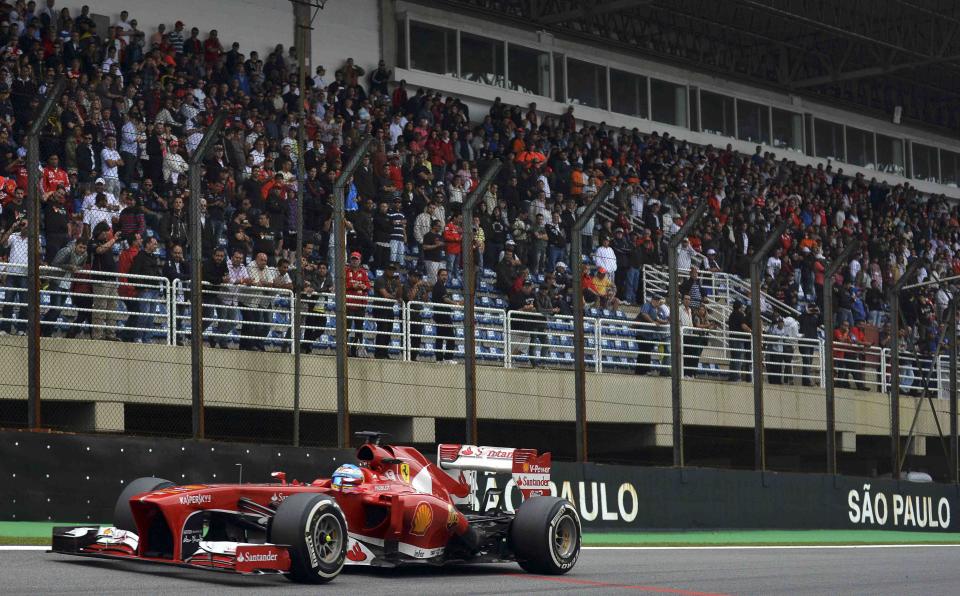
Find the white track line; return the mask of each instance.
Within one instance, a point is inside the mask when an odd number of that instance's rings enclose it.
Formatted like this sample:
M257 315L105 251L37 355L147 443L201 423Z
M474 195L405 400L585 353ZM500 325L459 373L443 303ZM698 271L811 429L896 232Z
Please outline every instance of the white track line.
M958 543L923 543L919 544L881 544L873 545L869 544L845 545L747 545L740 546L736 545L708 546L583 546L582 550L807 550L830 549L875 549L898 548L929 548L960 547Z
M770 545L764 546L756 545L688 546L583 546L583 550L686 550L808 550L831 549L877 549L900 548L955 548L960 547L960 543L923 543L919 544L837 545ZM50 546L29 545L0 545L0 551L45 551L50 550Z

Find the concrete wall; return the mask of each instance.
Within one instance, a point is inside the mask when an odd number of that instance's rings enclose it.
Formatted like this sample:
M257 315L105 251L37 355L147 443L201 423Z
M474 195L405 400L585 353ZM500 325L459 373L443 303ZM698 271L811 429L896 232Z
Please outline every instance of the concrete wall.
M161 2L147 2L143 0L99 0L91 4L91 12L108 16L114 23L122 10L128 10L131 18L137 19L140 29L152 35L159 23L165 23L169 32L178 19L185 23L187 32L194 26L199 27L201 39L205 39L210 29L217 29L222 43L227 49L235 41L239 41L242 52L259 51L262 58L279 43L285 45L285 50L292 44L294 31L293 6L290 0L165 0ZM313 22L312 49L313 64L325 64L332 81L333 69L339 67L347 57L353 57L358 64L365 68L376 65L380 55L380 29L379 24L380 4L375 0L329 0ZM58 2L58 6L67 6L79 14L80 2Z
M88 340L46 339L42 343L42 400L100 403L102 421L115 420L120 404L141 403L190 406L190 347L146 345ZM438 364L366 359L349 359L349 396L351 413L433 419L464 417L463 367ZM291 409L293 400L293 360L290 354L208 349L204 353L205 404L210 408ZM541 369L508 369L480 365L477 374L479 415L481 419L528 421L574 421L573 372ZM653 426L656 446L671 446L671 415L670 378L607 373L587 375L588 421L606 423L641 423ZM690 379L683 382L684 422L689 425L746 429L753 427L753 392L750 384ZM770 430L823 431L825 401L820 388L764 385L765 425ZM889 397L879 393L837 389L837 429L850 441L858 435L886 436L889 428ZM330 356L303 355L301 402L305 412L336 412L335 360ZM0 347L0 376L20 381L3 387L0 399L26 399L25 338L7 337ZM914 415L917 398L901 397L901 432L906 436ZM923 407L916 425L920 435L937 436L936 426L928 408ZM949 420L946 400L933 400L942 420ZM123 430L110 424L96 430Z

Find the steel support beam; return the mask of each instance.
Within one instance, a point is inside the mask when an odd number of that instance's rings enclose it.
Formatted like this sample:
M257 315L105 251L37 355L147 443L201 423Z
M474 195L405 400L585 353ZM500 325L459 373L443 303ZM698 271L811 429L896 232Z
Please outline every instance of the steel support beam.
M348 361L346 295L345 279L346 261L345 208L346 188L362 158L369 151L374 138L366 135L360 142L336 181L334 187L334 209L335 259L334 268L335 272L336 332L337 414L337 446L341 448L350 448Z
M503 161L496 160L485 170L476 187L468 194L463 203L462 210L464 221L461 242L461 253L463 261L464 309L465 407L465 421L466 427L465 444L478 444L477 398L476 381L476 322L475 313L476 291L476 269L474 251L473 209L497 176L503 166Z
M957 344L958 338L957 330L958 314L960 307L960 296L954 296L952 316L948 321L948 327L947 331L950 345L949 372L950 443L950 473L951 481L956 484L960 481L960 450L958 450L958 360L960 360L960 351Z
M682 374L683 360L679 311L680 298L679 293L679 273L677 268L678 248L682 239L687 237L694 226L702 218L709 205L704 199L688 217L678 232L672 236L668 245L668 258L669 284L668 301L670 312L671 386L673 425L673 466L684 467L683 434L682 405Z
M835 274L859 247L860 243L858 239L853 239L835 259L829 263L824 274L824 288L823 292L824 314L823 324L825 345L822 365L824 369L824 384L825 394L827 469L827 474L837 474L836 460L835 393L833 352L834 316L832 299Z
M888 296L888 303L890 307L891 327L891 370L890 393L891 397L890 414L891 458L892 474L894 479L899 479L900 473L900 397L899 393L900 377L899 347L900 315L900 295L903 288L916 274L921 264L921 259L914 259L908 266L905 272L889 291Z
M215 140L219 138L227 115L226 111L221 110L216 114L213 122L206 130L189 163L190 200L189 205L190 229L191 283L190 301L191 305L191 385L192 407L192 434L194 439L204 439L205 433L203 363L203 311L202 232L200 202L202 196L201 167Z
M40 160L39 137L53 108L58 101L66 79L60 75L49 89L27 132L28 206L28 259L26 275L28 280L27 309L27 383L28 387L27 420L27 427L34 430L40 429L42 422L41 410L40 369L40 341L41 336L40 313L41 306L40 299L40 227L41 213ZM51 262L55 255L47 255Z
M782 234L786 232L791 222L788 218L780 223L757 252L753 256L750 263L751 299L752 365L754 400L754 406L755 470L764 471L766 463L765 456L763 387L763 366L762 343L763 324L761 309L761 264L767 255L780 240Z
M305 176L305 113L306 91L305 83L306 73L306 45L310 29L309 11L295 5L294 10L296 25L295 33L296 37L295 43L298 63L298 86L300 93L298 103L297 154L296 229L296 240L294 260L297 281L294 286L293 306L292 339L291 349L294 360L293 433L293 446L300 446L301 368L301 325L303 278L303 212Z
M586 428L586 378L584 310L582 278L583 259L582 250L582 231L586 224L594 216L601 205L612 192L612 185L608 182L603 185L584 207L583 211L578 215L571 229L571 252L572 290L574 334L574 358L576 445L577 462L586 462L588 457L588 434Z

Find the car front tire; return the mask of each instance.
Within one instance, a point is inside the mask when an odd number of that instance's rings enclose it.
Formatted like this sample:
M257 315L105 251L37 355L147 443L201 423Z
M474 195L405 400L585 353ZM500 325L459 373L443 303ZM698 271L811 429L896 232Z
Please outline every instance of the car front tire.
M335 578L344 566L348 542L347 525L343 514L334 498L327 495L306 493L299 493L288 497L280 504L270 524L269 541L274 544L287 545L292 565L288 577L294 581L302 583L325 583Z

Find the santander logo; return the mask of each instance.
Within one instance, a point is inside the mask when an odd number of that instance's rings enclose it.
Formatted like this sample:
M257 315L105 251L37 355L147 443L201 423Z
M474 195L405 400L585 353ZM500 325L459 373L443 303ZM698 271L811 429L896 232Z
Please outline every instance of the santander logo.
M363 551L359 543L355 542L353 547L347 551L346 558L351 561L356 562L361 562L367 559L367 555Z

